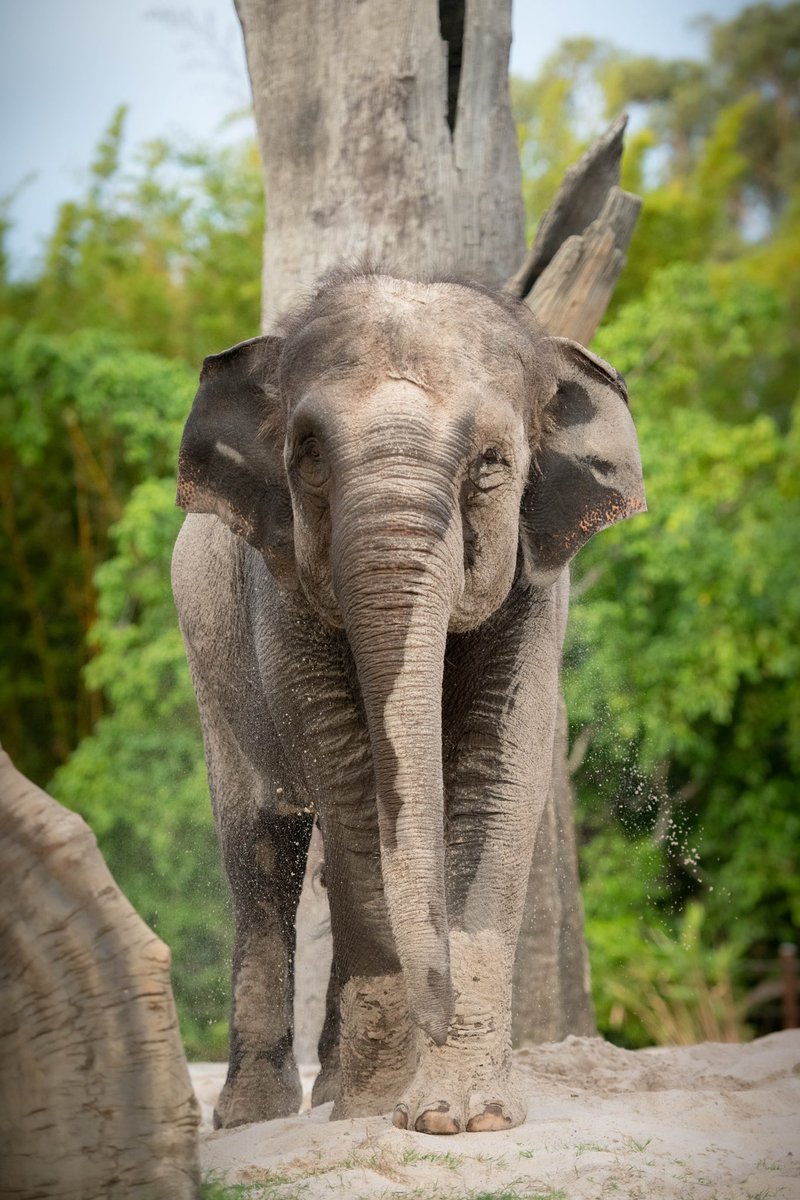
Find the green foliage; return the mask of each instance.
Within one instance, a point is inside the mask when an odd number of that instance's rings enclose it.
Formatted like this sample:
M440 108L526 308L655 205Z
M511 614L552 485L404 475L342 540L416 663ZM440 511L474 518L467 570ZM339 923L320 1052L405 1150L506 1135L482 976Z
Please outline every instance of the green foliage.
M48 242L43 270L35 281L10 289L4 304L49 332L68 333L93 327L122 333L133 346L199 363L203 356L259 331L261 245L263 237L263 190L256 148L250 141L211 153L201 148L178 149L163 141L149 142L138 153L133 173L125 174L120 163L126 111L122 107L115 115L98 148L83 198L62 204L55 231Z
M6 651L0 664L0 706L6 746L20 768L42 785L96 721L104 707L99 691L87 684L81 672L93 653L87 636L95 621L97 593L94 572L110 552L108 526L120 517L131 490L149 475L172 476L181 426L193 391L192 377L183 365L130 349L122 339L104 331L83 330L68 338L44 334L8 320L0 322L0 492L3 498L0 531L0 635Z
M63 205L38 278L0 287L0 378L0 483L4 510L0 537L0 635L8 649L0 665L0 704L6 749L26 774L49 789L90 821L113 873L140 913L173 949L173 980L183 1032L191 1054L213 1056L225 1053L230 921L209 804L199 727L169 586L169 559L181 517L173 505L177 448L202 356L257 331L263 198L255 148L250 143L216 152L180 152L161 142L146 146L128 177L119 166L125 113L120 109L100 142L83 199Z
M169 560L181 517L174 504L174 473L181 430L194 392L195 376L183 363L134 350L117 334L89 329L57 336L6 321L0 327L0 452L2 456L3 520L0 536L2 639L8 649L0 667L0 699L6 747L23 771L44 783L74 749L49 786L54 795L90 821L114 876L144 918L173 949L173 980L185 1041L192 1054L224 1054L229 917L211 816L197 715L169 587Z
M600 129L603 104L606 120L627 104L635 116L623 166L623 185L644 193L644 209L611 312L593 347L626 374L641 442L650 513L594 539L577 560L566 677L569 709L575 730L589 731L591 747L577 776L588 929L602 1030L626 1043L743 1033L740 996L749 984L736 963L775 952L779 940L797 940L800 889L793 852L800 829L797 815L800 579L797 553L800 396L800 197L796 63L800 50L800 4L750 6L728 23L708 22L710 53L707 63L637 58L602 43L566 43L534 84L517 86L515 100L523 151L539 163L526 184L530 218L542 214L567 163ZM535 105L548 112L548 138L541 133ZM586 122L587 100L594 100L595 119Z
M706 917L703 931L711 940L734 936L743 946L791 940L800 918L800 891L791 848L800 829L795 800L800 753L800 653L795 636L800 618L800 574L794 549L800 513L797 399L783 431L784 404L777 418L757 409L758 400L770 394L770 366L782 353L781 308L731 268L720 292L719 272L677 266L661 273L640 302L627 306L598 339L598 349L629 374L651 513L604 535L583 551L576 576L591 585L572 611L568 701L573 720L596 731L581 777L584 798L604 796L638 834L659 830L675 903L688 894L703 893Z
M632 245L627 269L615 292L614 311L641 292L656 270L670 262L700 262L740 255L757 233L774 234L800 186L800 98L796 84L800 45L800 2L783 5L755 4L729 22L706 21L710 44L709 61L671 61L633 55L603 42L584 38L565 41L533 81L512 80L512 96L523 165L523 189L530 233L550 202L567 167L613 117L626 108L633 115L623 166L623 186L645 194L646 202Z
M576 115L573 104L575 72L585 79L587 42L565 42L559 51L548 60L535 80L511 79L512 107L517 125L519 150L523 172L523 194L526 209L529 241L532 236L537 222L555 193L566 169L574 162L584 148L580 133L575 129Z
M657 1043L688 1044L704 1040L721 1041L745 1040L751 1032L745 1022L745 1001L734 996L734 980L741 972L737 966L747 944L742 930L734 930L731 936L718 943L704 939L708 915L702 903L691 900L675 920L663 910L669 898L665 849L648 838L630 839L611 827L598 831L582 853L585 874L584 899L598 1025L607 1035L631 1048Z

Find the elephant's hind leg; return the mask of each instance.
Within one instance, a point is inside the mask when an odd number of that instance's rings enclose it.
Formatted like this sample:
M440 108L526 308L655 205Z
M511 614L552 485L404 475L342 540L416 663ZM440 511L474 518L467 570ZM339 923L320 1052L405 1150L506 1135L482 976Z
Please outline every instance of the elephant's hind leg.
M215 1127L228 1127L297 1113L302 1100L302 1088L292 1048L295 938L294 925L311 829L312 816L303 814L287 816L261 812L251 828L243 825L223 832L223 848L233 895L235 926L228 1075L215 1112Z

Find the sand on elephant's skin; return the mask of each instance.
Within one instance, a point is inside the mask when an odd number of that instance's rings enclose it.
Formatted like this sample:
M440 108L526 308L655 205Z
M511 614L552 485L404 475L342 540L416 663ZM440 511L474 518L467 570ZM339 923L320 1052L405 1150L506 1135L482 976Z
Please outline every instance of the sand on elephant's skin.
M436 1137L393 1129L388 1116L329 1122L330 1104L299 1116L214 1132L209 1117L225 1070L216 1064L193 1064L191 1072L206 1121L201 1133L202 1169L229 1183L263 1183L270 1200L329 1200L333 1197L463 1197L492 1195L558 1200L800 1200L800 1030L790 1030L741 1045L706 1043L688 1047L624 1051L600 1039L572 1038L515 1053L529 1097L527 1124L507 1132Z

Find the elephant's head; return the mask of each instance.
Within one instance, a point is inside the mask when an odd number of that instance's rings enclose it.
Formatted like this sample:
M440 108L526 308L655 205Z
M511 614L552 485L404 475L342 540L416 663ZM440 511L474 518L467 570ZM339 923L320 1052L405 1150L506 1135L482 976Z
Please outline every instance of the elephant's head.
M448 282L423 284L366 274L331 277L278 337L259 337L206 360L181 449L178 502L186 511L215 513L259 551L282 586L299 590L324 623L345 630L355 659L369 724L377 787L383 876L392 925L415 1019L439 1043L445 1040L452 1005L443 870L441 695L446 636L477 627L502 605L512 587L548 588L593 532L646 508L637 443L622 379L612 367L575 343L543 334L522 303L474 286Z

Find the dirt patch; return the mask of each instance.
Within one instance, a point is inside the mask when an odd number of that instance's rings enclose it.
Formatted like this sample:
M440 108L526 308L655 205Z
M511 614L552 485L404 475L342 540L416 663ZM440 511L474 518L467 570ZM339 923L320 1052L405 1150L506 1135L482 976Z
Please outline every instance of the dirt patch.
M330 1122L330 1104L295 1117L215 1132L206 1125L201 1134L202 1169L227 1183L253 1184L253 1195L278 1200L316 1200L405 1197L463 1197L535 1200L800 1200L800 1031L784 1031L745 1045L712 1044L625 1052L599 1039L573 1038L514 1054L529 1100L527 1124L511 1131L438 1137L393 1129L388 1116ZM224 1071L214 1065L194 1064L191 1072L207 1120ZM313 1073L309 1068L303 1081L308 1092Z

